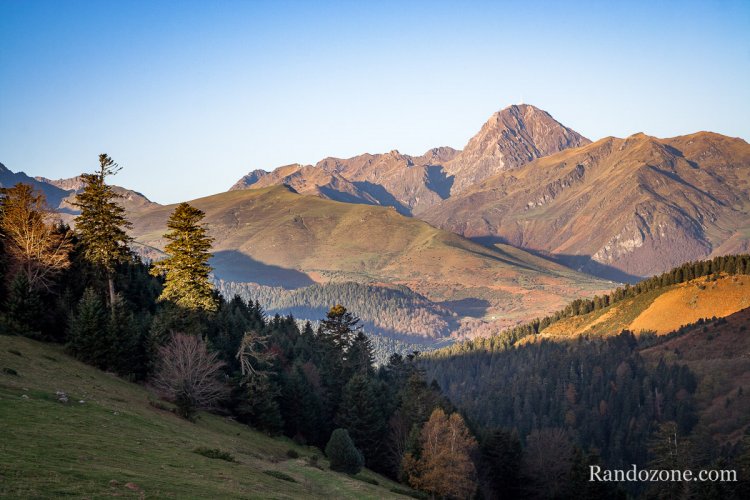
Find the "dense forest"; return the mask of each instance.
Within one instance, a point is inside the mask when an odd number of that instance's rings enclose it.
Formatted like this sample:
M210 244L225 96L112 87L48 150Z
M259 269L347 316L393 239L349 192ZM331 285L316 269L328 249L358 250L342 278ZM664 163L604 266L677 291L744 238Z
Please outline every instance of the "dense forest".
M119 169L109 156L101 154L99 170L83 176L85 187L76 200L80 212L74 230L58 222L41 195L23 183L0 191L0 322L3 333L64 344L73 357L137 383L148 383L176 414L188 420L200 418L200 411L214 411L273 435L281 435L324 450L333 470L353 474L365 466L407 484L434 498L579 498L624 497L625 493L616 484L588 482L588 465L659 465L673 467L750 463L750 438L729 449L716 447L695 433L695 375L686 367L661 361L655 367L644 362L638 352L643 343L660 340L624 332L611 338L528 345L488 349L477 341L433 355L395 354L376 366L374 341L366 335L359 313L375 324L414 328L449 322L449 314L408 291L346 284L265 295L224 285L222 294L211 280L211 242L201 211L186 203L178 204L168 221L164 259L146 265L131 250L127 219L106 179ZM651 288L718 273L749 272L747 255L696 263L592 301L577 301L547 321L599 307ZM746 482L735 484L702 483L700 494L742 498L748 491ZM676 438L706 452L693 454L700 462L689 462L669 444ZM299 322L292 314L270 314L287 306L318 321ZM414 304L425 313L411 324L405 313ZM665 495L637 484L631 492ZM383 308L366 303L374 297L383 301ZM536 333L543 321L519 333ZM391 324L382 311L398 312Z
M447 337L455 326L454 314L447 309L434 303L404 286L381 286L351 282L317 284L293 290L256 284L217 280L217 289L226 297L238 295L246 300L259 300L270 314L291 315L304 319L317 319L323 316L332 303L342 303L362 320L363 326L368 333L414 342L420 338L429 339Z

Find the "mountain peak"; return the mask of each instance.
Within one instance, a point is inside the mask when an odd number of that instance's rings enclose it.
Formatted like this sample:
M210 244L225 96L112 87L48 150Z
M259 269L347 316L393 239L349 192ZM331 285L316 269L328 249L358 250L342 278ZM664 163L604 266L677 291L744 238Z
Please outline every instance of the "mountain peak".
M457 193L489 177L505 170L517 168L537 158L550 155L566 149L589 144L591 141L555 120L548 112L529 104L514 104L494 113L484 124L478 133L470 139L463 151L447 165L447 171L455 176L452 193Z

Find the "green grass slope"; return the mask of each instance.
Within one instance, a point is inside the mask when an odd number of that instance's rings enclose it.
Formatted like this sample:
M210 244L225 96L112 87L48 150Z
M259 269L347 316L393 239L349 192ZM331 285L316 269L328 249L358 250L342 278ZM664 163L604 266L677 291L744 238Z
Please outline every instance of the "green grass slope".
M37 498L65 496L96 498L115 496L136 497L185 498L406 498L390 490L407 488L366 470L354 477L330 471L324 458L320 457L318 468L311 462L320 450L298 446L286 439L268 437L245 426L216 415L202 414L196 423L184 421L162 407L146 389L73 360L59 347L23 338L0 335L0 498ZM208 458L194 452L199 447L222 450L234 456L234 461ZM57 391L64 391L70 399L66 404L58 401ZM299 458L289 458L286 452L291 449L299 453Z

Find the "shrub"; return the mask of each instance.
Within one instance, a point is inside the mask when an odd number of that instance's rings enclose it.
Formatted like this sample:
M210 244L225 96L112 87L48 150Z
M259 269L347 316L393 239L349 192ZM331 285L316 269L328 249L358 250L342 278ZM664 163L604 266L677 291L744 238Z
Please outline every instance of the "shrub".
M14 376L18 376L18 375L17 371L11 368L4 368L2 369L3 373Z
M330 439L325 448L325 452L329 459L330 463L330 468L335 471L351 474L356 474L361 470L364 464L364 458L361 452L355 446L351 439L347 430L339 428L333 431Z
M296 450L292 449L288 449L286 453L287 457L291 458L289 459L294 459L299 458L299 454Z
M200 447L193 450L193 452L208 458L213 459L217 459L224 460L230 462L234 462L235 458L228 452L218 449L207 448L203 447Z

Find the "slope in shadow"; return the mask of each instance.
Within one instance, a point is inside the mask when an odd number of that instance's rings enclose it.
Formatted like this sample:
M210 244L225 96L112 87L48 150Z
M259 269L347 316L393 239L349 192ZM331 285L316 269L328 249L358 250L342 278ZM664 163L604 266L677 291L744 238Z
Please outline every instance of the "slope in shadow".
M216 251L211 261L216 277L230 281L249 282L269 286L277 286L289 289L296 289L312 285L315 282L304 273L297 270L262 263L238 251L232 250Z
M633 284L643 279L643 277L630 274L611 266L595 261L588 255L558 254L547 254L533 249L521 247L525 251L536 256L562 265L577 271L600 278L616 282ZM486 236L484 237L469 238L473 241L489 248L494 248L498 244L512 245L507 239L497 236Z
M426 168L427 179L426 180L426 186L440 196L441 199L447 199L450 195L451 188L454 182L454 176L446 176L442 166L436 165L428 165Z
M411 210L402 204L389 192L382 186L366 181L361 181L359 182L354 182L354 184L357 188L373 197L376 200L383 206L390 206L395 208L400 215L411 216Z

